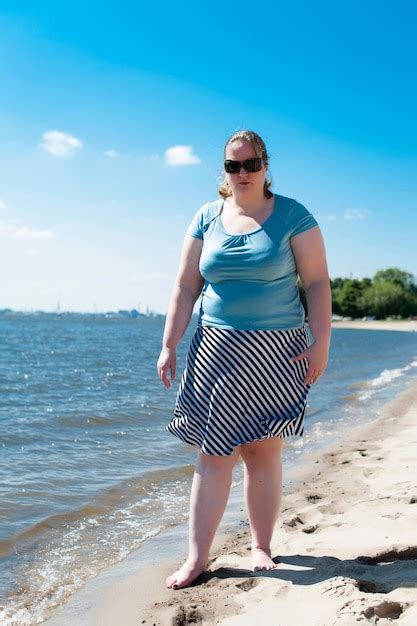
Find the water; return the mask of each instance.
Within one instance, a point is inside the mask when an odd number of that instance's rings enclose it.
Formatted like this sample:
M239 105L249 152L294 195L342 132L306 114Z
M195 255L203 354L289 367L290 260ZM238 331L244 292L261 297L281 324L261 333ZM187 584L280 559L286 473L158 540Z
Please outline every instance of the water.
M186 519L195 452L164 430L170 418L188 344L195 329L194 317L178 349L178 370L176 384L167 391L156 375L156 361L159 354L164 322L163 318L106 318L102 316L12 315L0 317L0 497L0 618L4 624L41 623L46 609L60 603L103 568L121 560L149 538ZM302 462L304 453L338 438L339 425L367 423L378 415L382 405L400 392L417 372L417 333L334 329L328 369L318 384L311 387L304 438L293 439L283 452L286 466ZM233 485L238 489L242 479L240 468L236 468Z

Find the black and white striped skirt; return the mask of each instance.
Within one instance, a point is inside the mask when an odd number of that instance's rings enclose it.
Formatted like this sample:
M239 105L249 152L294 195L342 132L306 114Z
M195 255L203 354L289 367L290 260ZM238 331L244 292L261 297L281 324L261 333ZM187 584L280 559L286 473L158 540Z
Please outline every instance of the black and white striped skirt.
M304 429L304 415L310 386L303 382L308 366L307 358L294 362L289 359L302 352L311 345L307 326L285 330L239 330L198 325L188 348L185 368L181 378L175 402L174 416L165 428L186 443L198 446L203 453L214 455L230 455L236 446L253 441L276 437L302 436Z

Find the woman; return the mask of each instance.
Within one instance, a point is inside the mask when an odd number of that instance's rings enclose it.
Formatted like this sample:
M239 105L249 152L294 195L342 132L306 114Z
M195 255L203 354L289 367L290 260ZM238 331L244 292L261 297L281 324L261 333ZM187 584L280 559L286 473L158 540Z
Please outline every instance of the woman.
M231 485L233 467L239 457L243 459L245 501L251 529L253 570L268 570L277 567L271 557L270 543L280 504L282 488L281 451L284 437L303 435L304 413L310 386L318 380L326 368L330 343L331 297L324 245L317 222L304 206L294 200L270 191L271 182L266 180L270 160L263 140L254 131L239 131L227 140L224 152L224 181L219 190L220 200L205 204L197 212L187 230L182 250L180 264L166 319L162 349L156 368L165 387L170 388L176 373L176 347L188 326L195 302L202 295L198 324L188 351L186 365L178 390L173 418L166 428L183 441L199 447L191 491L189 525L189 554L186 562L165 581L168 587L177 589L188 585L206 569L210 547L226 506ZM297 284L298 273L306 293L310 338L305 322Z

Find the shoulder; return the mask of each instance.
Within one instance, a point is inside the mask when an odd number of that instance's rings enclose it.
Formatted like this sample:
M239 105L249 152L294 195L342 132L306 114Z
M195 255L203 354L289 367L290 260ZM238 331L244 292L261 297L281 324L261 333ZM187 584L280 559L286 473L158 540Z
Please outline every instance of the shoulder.
M305 214L310 212L301 202L294 198L281 195L277 194L279 201L284 208L286 209L286 213L290 216L296 216Z
M210 225L213 221L220 213L223 200L221 198L216 200L207 202L200 207L196 212L187 230L187 234L200 238L204 238L204 234L208 229Z
M199 208L196 213L201 219L203 223L207 223L219 215L221 208L223 200L221 198L216 200L208 201Z
M291 236L296 235L318 225L317 221L309 209L307 209L305 205L293 198L284 196L280 196L281 201L284 208L284 212L286 216L288 228Z

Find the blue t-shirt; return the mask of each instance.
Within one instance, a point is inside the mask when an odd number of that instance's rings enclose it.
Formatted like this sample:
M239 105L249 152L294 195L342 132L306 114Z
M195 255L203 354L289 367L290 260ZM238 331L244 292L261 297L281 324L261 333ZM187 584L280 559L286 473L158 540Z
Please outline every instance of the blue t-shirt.
M202 291L198 323L207 326L234 329L250 330L299 328L304 325L305 316L297 285L297 271L290 243L292 237L318 225L317 221L305 207L295 200L275 193L274 210L262 226L243 234L231 234L224 229L220 214L224 203L223 198L205 204L198 210L185 233L204 241L199 264L199 270L205 281Z

